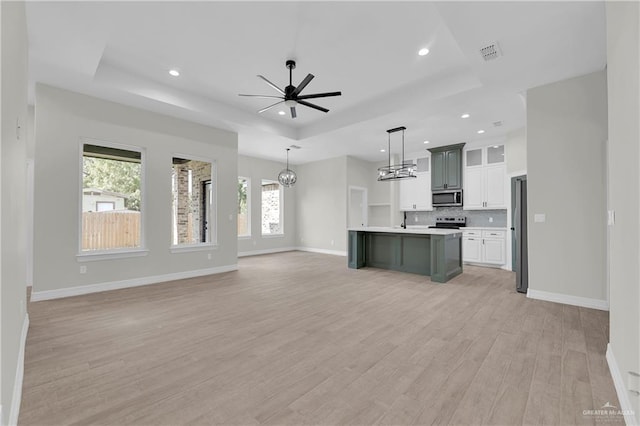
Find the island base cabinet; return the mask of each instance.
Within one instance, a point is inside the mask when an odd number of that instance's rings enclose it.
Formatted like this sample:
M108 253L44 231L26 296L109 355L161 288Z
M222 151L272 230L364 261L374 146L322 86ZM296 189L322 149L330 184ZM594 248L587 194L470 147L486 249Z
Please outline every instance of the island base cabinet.
M462 272L462 248L460 235L433 235L431 238L431 281L443 283Z
M431 281L443 283L462 272L462 257L461 234L435 235L383 232L350 231L348 235L348 267L354 269L365 267L373 267L417 274L431 276Z
M365 264L364 252L365 246L365 233L353 231L349 231L348 236L348 267L350 268L357 269L363 267Z

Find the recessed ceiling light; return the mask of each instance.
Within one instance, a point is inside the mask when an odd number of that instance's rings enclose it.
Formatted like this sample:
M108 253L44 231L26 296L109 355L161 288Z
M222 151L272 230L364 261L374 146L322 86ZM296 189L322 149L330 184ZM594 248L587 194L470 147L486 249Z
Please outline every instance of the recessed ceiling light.
M429 53L429 49L427 48L423 48L418 51L419 56L425 56Z
M426 140L422 143L427 144L431 142L427 140Z
M465 119L470 117L470 114L466 113L465 113L461 115L461 118Z
M380 149L380 152L386 152L386 150L384 149Z
M170 71L169 69L169 74L172 76L176 77L180 75L180 72L179 71L175 69L171 69Z
M494 145L493 148L496 149L498 148L498 145Z
M483 130L478 130L477 132L478 134L482 134L486 132Z
M281 110L277 113L280 115L285 115L286 113L286 112Z

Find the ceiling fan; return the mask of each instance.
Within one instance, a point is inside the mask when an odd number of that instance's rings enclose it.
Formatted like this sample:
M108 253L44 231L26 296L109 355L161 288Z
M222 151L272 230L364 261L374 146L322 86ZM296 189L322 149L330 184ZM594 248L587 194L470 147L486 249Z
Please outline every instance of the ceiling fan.
M296 107L297 103L326 113L330 110L306 101L308 99L337 96L341 96L341 91L301 95L299 94L311 81L315 76L309 73L298 86L293 86L292 81L292 71L296 66L295 60L286 60L286 66L289 70L289 76L290 78L289 85L284 88L284 90L281 89L262 75L256 75L278 92L282 96L238 94L239 96L265 98L281 99L281 100L258 111L258 113L264 112L282 103L289 107L292 119L297 117Z

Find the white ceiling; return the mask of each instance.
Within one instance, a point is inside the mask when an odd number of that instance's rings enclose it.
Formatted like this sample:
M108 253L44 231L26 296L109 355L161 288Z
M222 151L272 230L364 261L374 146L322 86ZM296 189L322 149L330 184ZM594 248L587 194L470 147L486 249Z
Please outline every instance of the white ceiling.
M303 148L291 153L291 162L297 164L343 155L351 155L371 161L384 161L388 127L406 126L406 152L434 146L500 138L525 125L524 95L529 88L602 69L606 60L605 15L603 2L167 2L39 2L27 2L31 92L38 81L98 97L234 131L239 133L239 153L282 161L285 148L293 143ZM268 99L238 97L239 93L273 95L275 91L255 76L260 73L282 88L289 83L285 60L295 58L294 86L309 73L316 75L303 94L339 90L343 96L312 101L331 110L328 115L299 105L297 119L278 115L279 107L258 115L257 110L273 103ZM504 56L489 62L482 60L478 49L497 40ZM182 74L177 78L167 75L170 68L178 68ZM431 53L420 58L416 51L427 46ZM468 120L459 118L464 111L472 115ZM494 121L503 121L503 126L493 127Z

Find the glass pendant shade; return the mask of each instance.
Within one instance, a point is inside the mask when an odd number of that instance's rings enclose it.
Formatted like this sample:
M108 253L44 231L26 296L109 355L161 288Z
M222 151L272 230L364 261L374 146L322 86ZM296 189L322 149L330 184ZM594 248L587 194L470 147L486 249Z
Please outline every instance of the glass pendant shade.
M290 149L287 147L287 159L286 168L281 171L278 176L278 182L285 187L291 187L295 184L297 180L297 176L295 172L288 167L288 153Z

